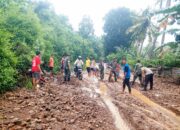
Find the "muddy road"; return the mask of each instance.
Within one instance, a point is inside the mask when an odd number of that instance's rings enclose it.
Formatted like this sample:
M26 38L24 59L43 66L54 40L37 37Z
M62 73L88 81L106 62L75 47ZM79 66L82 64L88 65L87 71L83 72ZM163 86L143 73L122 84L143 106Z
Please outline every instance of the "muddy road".
M165 102L160 98L159 100L155 95L161 89L158 87L150 92L139 92L137 83L130 96L127 92L121 93L122 88L121 84L121 80L116 83L111 83L104 81L100 81L95 77L88 77L85 73L83 81L80 81L75 78L72 78L71 82L65 84L58 78L56 78L45 85L35 92L25 89L25 88L17 90L13 92L9 92L2 96L0 100L0 129L5 130L180 130L180 118L178 113L179 111L180 104L178 100L180 95L178 93L179 87L175 93L177 99L165 98L166 104L170 104L168 106L163 104ZM164 90L160 92L165 96L167 91ZM174 109L168 107L172 105ZM169 93L174 92L169 90Z

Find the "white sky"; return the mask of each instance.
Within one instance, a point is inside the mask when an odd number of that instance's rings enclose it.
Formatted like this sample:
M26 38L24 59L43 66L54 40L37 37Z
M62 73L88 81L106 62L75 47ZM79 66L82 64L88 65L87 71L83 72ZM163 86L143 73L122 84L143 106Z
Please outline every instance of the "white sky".
M103 18L111 9L119 7L127 7L131 9L132 10L141 11L139 10L144 9L150 5L152 6L154 0L48 0L54 5L56 12L56 13L61 14L68 16L70 24L72 25L75 30L78 30L78 26L84 14L85 15L89 15L93 21L94 24L95 34L99 36L103 34L103 28L102 30L103 24Z

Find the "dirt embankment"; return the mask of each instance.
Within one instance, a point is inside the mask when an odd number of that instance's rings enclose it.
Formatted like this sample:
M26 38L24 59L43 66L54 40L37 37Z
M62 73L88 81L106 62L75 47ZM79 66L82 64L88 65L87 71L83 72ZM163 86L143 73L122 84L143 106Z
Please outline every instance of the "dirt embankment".
M23 130L27 129L32 130L36 129L37 130L44 130L48 129L57 130L95 130L93 129L102 130L116 130L116 129L113 123L113 120L108 110L103 107L96 102L100 99L95 99L91 98L82 91L79 81L73 78L71 82L66 84L59 83L59 81L50 83L46 85L37 92L36 93L29 90L23 89L18 90L14 92L9 92L4 95L5 99L0 99L1 104L0 109L0 129L7 130L7 129L12 130Z

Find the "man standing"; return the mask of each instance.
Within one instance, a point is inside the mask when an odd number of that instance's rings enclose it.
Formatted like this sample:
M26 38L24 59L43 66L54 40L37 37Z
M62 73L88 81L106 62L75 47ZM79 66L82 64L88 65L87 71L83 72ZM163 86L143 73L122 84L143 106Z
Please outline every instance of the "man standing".
M142 64L141 65L140 60L138 60L135 66L134 71L134 76L133 80L132 85L134 85L136 79L139 78L140 83L142 86L142 70L141 72Z
M90 74L91 69L90 66L91 62L89 58L87 58L86 63L86 67L88 74L89 78L90 76L91 72Z
M60 62L60 68L62 74L64 70L64 65L65 57L64 54Z
M99 64L100 77L101 80L105 79L104 78L104 63L102 59Z
M82 71L83 66L84 62L83 64L82 57L80 56L78 56L78 58L75 62L75 64L74 62L76 75L78 78L78 72L79 74L78 70L81 69Z
M122 63L124 66L124 74L123 87L123 93L127 84L127 86L129 91L130 95L131 93L131 88L129 80L130 80L131 73L129 65L128 66L127 62L125 58L122 59Z
M93 74L93 76L96 76L96 62L94 58L92 58L91 63L91 71Z
M51 75L51 79L53 77L53 73L54 63L54 58L52 53L51 56L49 60L49 67Z
M75 61L74 65L78 68L82 68L84 63L83 64L82 57L80 56L77 57L79 58Z
M64 81L70 81L70 77L71 73L70 71L71 67L70 69L70 64L69 55L66 55L64 61L64 68L63 66L64 70Z
M41 64L40 53L38 50L36 53L36 56L33 58L32 63L32 81L34 91L36 88L34 87L39 87L40 73L41 75L42 71L40 65Z
M117 66L118 62L117 64L117 59L115 57L111 65L111 69L109 77L109 82L111 81L112 75L114 75L114 79L116 83L117 81L117 77L116 70Z
M153 75L154 75L151 69L150 69L146 67L142 67L141 71L142 69L142 74L145 84L144 82L144 87L143 91L147 91L147 87L150 82L150 90L154 89L153 88Z
M116 68L116 75L119 80L120 77L120 72L121 68L120 64L117 63Z

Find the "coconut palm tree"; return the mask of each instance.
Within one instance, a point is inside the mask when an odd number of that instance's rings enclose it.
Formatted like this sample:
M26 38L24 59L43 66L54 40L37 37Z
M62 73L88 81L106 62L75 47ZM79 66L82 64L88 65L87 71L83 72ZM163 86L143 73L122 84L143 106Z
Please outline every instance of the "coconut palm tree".
M157 33L159 30L159 28L154 25L151 20L152 16L153 16L152 13L150 13L149 9L144 10L141 16L136 16L135 19L134 25L128 29L128 33L132 33L132 40L136 42L137 44L138 42L138 47L137 45L139 52L139 54L142 55L142 50L144 41L148 35L149 41L149 43L153 45L152 46L148 52L150 53L149 55L151 56L152 55L152 51L155 49L157 38Z

